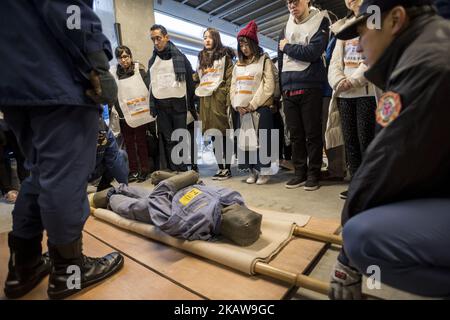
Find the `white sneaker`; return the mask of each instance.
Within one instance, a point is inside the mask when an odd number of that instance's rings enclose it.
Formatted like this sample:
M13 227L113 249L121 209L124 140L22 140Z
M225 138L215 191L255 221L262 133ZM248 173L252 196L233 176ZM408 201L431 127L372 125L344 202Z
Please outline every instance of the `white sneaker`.
M255 170L251 169L250 174L246 181L246 183L251 184L255 184L257 179L257 172Z
M270 176L268 175L260 175L257 180L256 183L258 185L263 185L267 183L270 179Z

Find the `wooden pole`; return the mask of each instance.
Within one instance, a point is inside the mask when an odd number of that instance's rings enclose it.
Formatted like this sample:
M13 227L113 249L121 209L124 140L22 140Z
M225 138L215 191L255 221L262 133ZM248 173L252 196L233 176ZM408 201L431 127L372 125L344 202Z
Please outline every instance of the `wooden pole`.
M315 231L302 227L297 226L294 230L294 235L320 241L323 242L335 244L342 246L342 237L336 235ZM246 206L251 210L261 214L268 213L277 213L276 211L265 209L258 208L253 206Z
M290 272L275 268L265 263L257 262L254 268L255 273L277 279L290 284L317 292L323 294L328 295L330 288L329 284L325 282L315 279L305 275L292 273Z
M320 241L338 245L342 246L343 245L343 241L341 236L329 234L321 232L311 230L303 227L299 227L297 226L294 230L294 235Z

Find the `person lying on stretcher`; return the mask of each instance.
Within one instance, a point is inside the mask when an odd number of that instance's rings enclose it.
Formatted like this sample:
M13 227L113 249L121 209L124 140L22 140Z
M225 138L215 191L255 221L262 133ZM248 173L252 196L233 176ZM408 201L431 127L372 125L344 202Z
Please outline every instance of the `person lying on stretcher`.
M109 208L116 213L125 218L154 225L169 235L188 240L210 240L217 239L219 235L241 246L248 246L257 241L260 235L262 216L246 208L242 196L237 192L227 188L211 186L207 186L199 180L198 172L192 171L176 174L158 171L152 174L152 183L157 186L152 190L137 187L133 187L123 184L106 192L97 193L94 197L94 205L98 208Z

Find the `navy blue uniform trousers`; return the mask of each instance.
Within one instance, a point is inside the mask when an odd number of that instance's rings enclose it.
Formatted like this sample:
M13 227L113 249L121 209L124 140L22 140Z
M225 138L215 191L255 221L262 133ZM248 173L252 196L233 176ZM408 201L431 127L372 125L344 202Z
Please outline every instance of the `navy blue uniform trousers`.
M80 237L85 222L89 215L89 207L86 190L89 175L93 172L95 165L97 137L98 133L98 109L94 107L72 106L36 106L32 107L3 107L6 121L15 134L27 160L27 164L31 172L30 176L23 181L20 192L13 211L13 235L21 238L30 239L42 233L45 228L50 243L57 245L71 243Z
M385 205L362 212L349 220L345 225L343 231L344 247L351 264L365 274L368 267L374 264L380 268L381 282L404 291L420 295L434 297L450 297L450 199L418 199Z

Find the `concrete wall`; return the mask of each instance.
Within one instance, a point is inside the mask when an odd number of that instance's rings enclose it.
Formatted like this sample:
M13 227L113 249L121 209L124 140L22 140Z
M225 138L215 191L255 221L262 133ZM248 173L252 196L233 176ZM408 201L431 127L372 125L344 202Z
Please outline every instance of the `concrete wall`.
M96 13L99 17L102 23L103 33L107 36L110 41L113 50L118 46L118 42L115 31L114 27L115 21L115 17L114 0L94 0L94 9ZM115 57L110 63L115 65L116 63Z
M151 57L153 49L153 45L150 38L150 27L155 23L154 13L153 0L115 0L115 14L116 22L121 24L122 43L130 48L133 54L133 58L141 63L145 66L147 66L149 58Z

